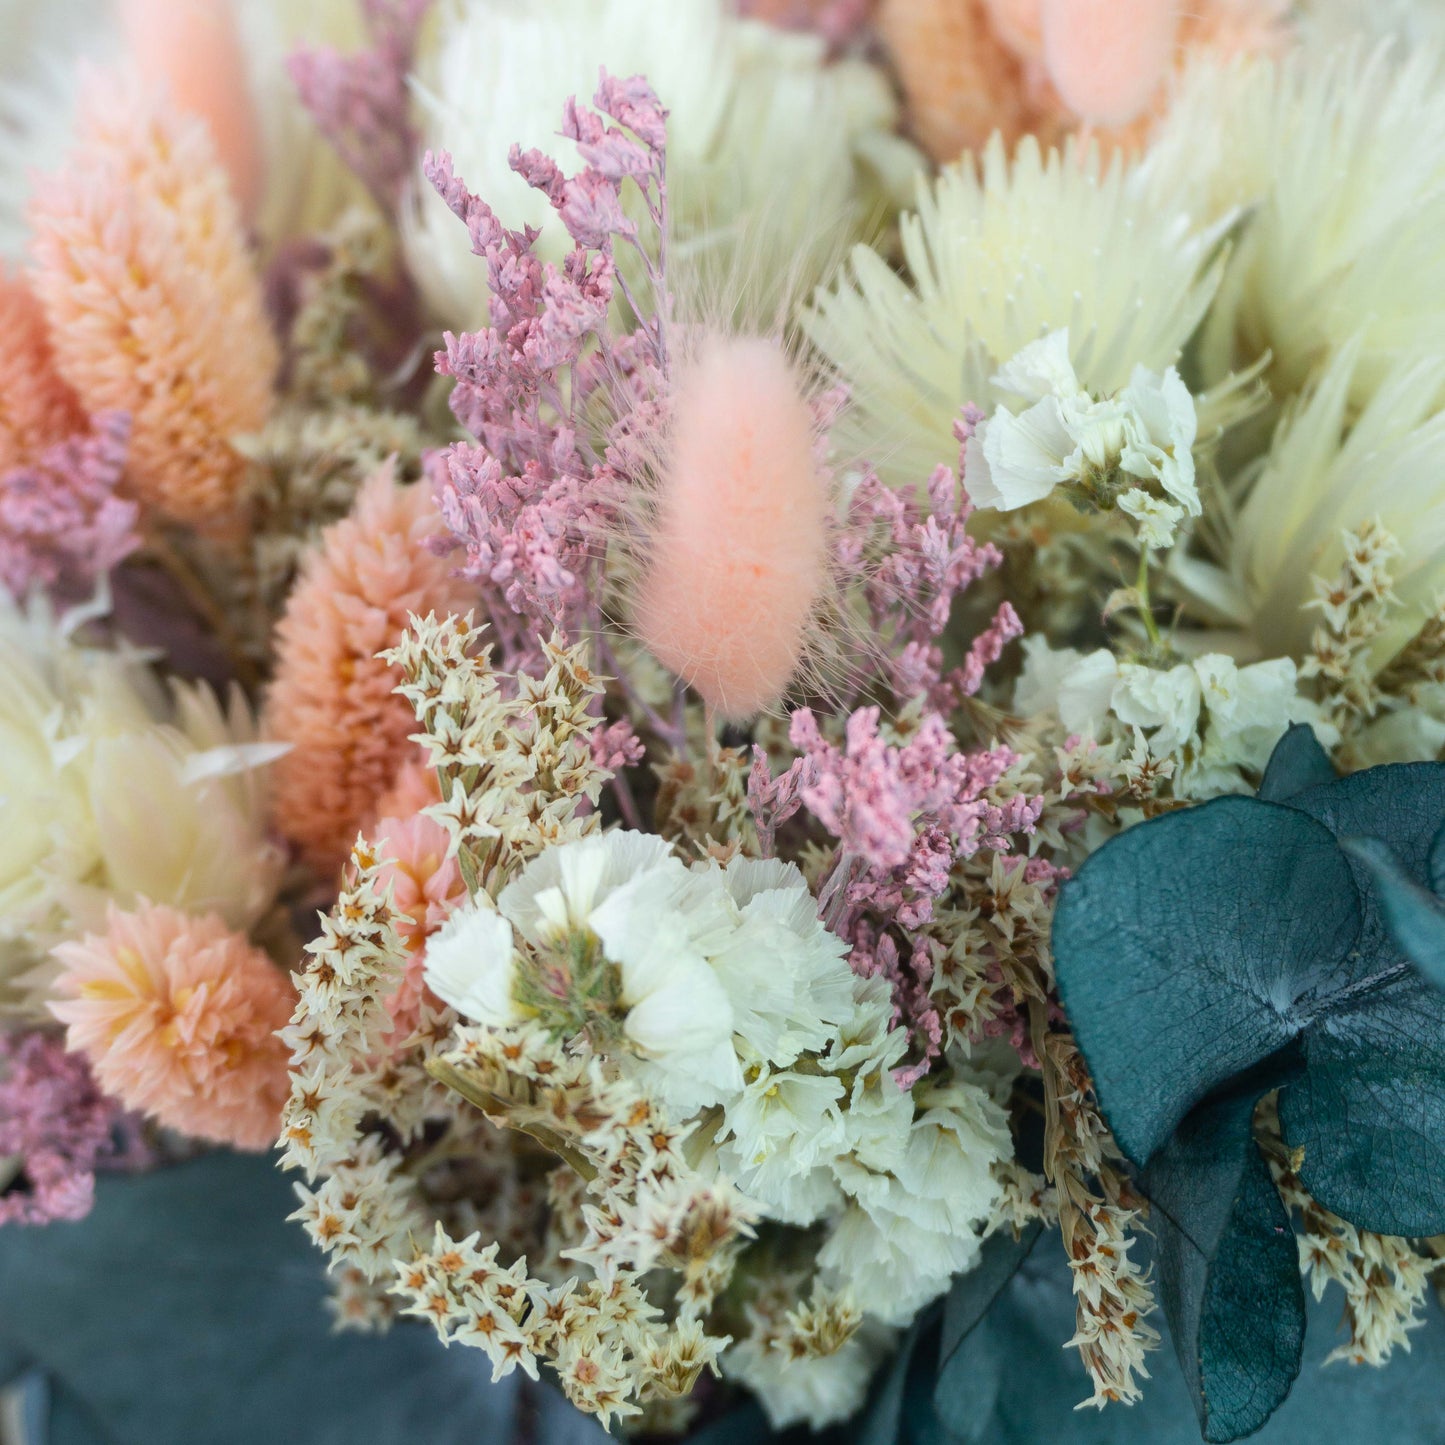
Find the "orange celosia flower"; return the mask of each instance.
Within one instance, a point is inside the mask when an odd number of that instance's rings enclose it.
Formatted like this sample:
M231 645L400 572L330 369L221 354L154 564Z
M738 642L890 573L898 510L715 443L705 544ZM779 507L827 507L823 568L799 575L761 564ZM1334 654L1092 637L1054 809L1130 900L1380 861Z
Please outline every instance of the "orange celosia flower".
M38 187L28 214L34 234L32 284L48 319L58 369L92 411L127 411L133 418L127 482L138 500L169 519L224 535L235 529L244 514L246 463L230 444L235 435L256 430L266 421L278 357L235 203L206 125L126 81L91 71L83 80L75 150L60 171Z
M327 529L303 570L278 627L276 672L268 701L269 736L293 746L272 770L277 825L319 873L332 873L342 865L359 830L375 817L377 803L416 751L406 739L417 729L411 706L392 692L399 675L374 654L397 643L411 614L464 612L475 602L471 587L451 576L451 563L427 549L428 540L444 531L426 487L398 485L388 465L364 486L351 515Z
M51 1004L53 1015L68 1026L67 1048L86 1054L100 1087L127 1106L185 1134L250 1150L264 1150L274 1142L288 1089L287 1048L273 1035L289 1020L295 991L277 965L214 914L196 918L169 907L142 903L134 912L111 907L104 932L58 946L54 954L64 970L54 986L60 1000Z
M0 264L0 473L32 461L47 447L84 428L86 417L72 388L57 374L42 309L21 277L12 275Z

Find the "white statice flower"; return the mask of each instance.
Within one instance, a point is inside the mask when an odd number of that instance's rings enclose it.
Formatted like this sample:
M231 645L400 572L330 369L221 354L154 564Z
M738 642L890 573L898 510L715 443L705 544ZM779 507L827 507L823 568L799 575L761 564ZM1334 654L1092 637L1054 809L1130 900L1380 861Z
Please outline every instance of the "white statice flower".
M838 1178L854 1200L836 1224L818 1257L823 1281L831 1287L852 1289L874 1318L893 1324L905 1324L921 1307L945 1292L952 1276L974 1264L981 1244L980 1225L989 1218L1000 1189L991 1167L1013 1153L1005 1110L980 1085L960 1080L945 1084L931 1082L920 1086L917 1113L905 1137L901 1160L888 1174L875 1172L854 1161L840 1161Z
M1261 58L1221 67L1204 64L1191 67L1147 165L1162 185L1165 176L1194 191L1193 206L1204 218L1242 208L1244 216L1200 355L1208 384L1269 354L1269 382L1278 396L1298 392L1357 335L1361 351L1351 379L1351 406L1358 410L1379 389L1393 365L1438 356L1445 329L1445 251L1438 239L1445 227L1445 72L1438 47L1334 46L1313 43L1276 62Z
M424 976L431 991L470 1020L496 1028L509 1027L526 1017L514 996L516 965L512 925L488 903L475 900L453 911L436 934L428 940L424 958Z
M1101 161L1097 153L1073 144L1045 156L1032 137L1023 139L1011 161L997 136L979 157L948 168L933 182L920 184L916 213L903 217L901 232L908 280L874 250L856 247L840 285L820 297L805 326L816 345L850 388L853 406L851 446L876 462L886 480L915 487L957 453L952 428L966 402L990 412L998 402L1013 402L994 378L1024 348L1053 332L1068 330L1070 365L1082 389L1099 398L1129 387L1137 366L1159 375L1175 364L1214 296L1221 268L1211 259L1218 233L1200 228L1170 195L1177 182Z
M1337 741L1337 733L1324 721L1317 706L1299 692L1299 674L1292 659L1281 657L1242 666L1223 653L1209 653L1163 669L1122 661L1105 648L1085 655L1073 649L1052 649L1040 638L1025 643L1025 664L1017 686L1015 704L1028 714L1053 710L1068 731L1104 742L1142 737L1152 758L1174 763L1175 790L1194 800L1250 788L1248 776L1261 772L1275 744L1293 722L1308 722L1326 745Z
M739 1045L774 1067L792 1065L803 1052L821 1052L835 1036L838 1025L853 1015L853 976L847 963L848 945L827 930L817 917L817 903L797 866L774 859L754 860L737 856L722 870L721 880L737 913L737 926L709 958L731 1001ZM695 870L712 871L717 865L698 863Z
M543 197L509 169L510 145L543 148L570 172L581 164L573 145L556 137L563 105L570 96L590 103L602 67L615 76L645 75L669 113L667 162L674 256L719 275L737 271L763 293L750 300L766 310L784 293L805 292L844 243L859 236L881 188L903 191L920 162L893 134L897 106L882 72L856 57L828 61L823 40L739 19L724 0L547 0L442 0L435 39L416 77L424 143L451 152L457 173L508 225L540 227L539 255L558 262L572 244ZM472 256L466 231L423 180L403 224L409 265L439 319L458 330L486 319L488 299L486 268Z
M218 913L234 928L245 929L258 919L273 899L282 856L266 836L262 767L284 749L258 740L253 717L238 691L224 708L207 690L176 685L168 696L153 684L141 657L83 647L73 634L85 613L56 618L38 605L26 614L7 602L0 606L0 664L7 682L0 699L0 1000L59 937L101 924L108 901L129 907L142 898L195 913Z
M802 1423L816 1431L851 1417L863 1404L871 1377L896 1337L894 1332L867 1322L838 1349L827 1355L800 1355L784 1347L786 1341L744 1340L728 1350L722 1359L723 1375L741 1383L757 1397L774 1431Z
M1355 416L1350 403L1365 356L1361 341L1345 344L1317 382L1283 418L1262 469L1239 507L1225 547L1229 567L1212 575L1211 601L1222 619L1243 629L1263 655L1306 656L1321 614L1311 607L1314 577L1333 577L1343 560L1342 533L1375 520L1398 540L1403 554L1392 566L1394 589L1402 604L1377 645L1373 660L1382 666L1424 622L1445 587L1445 416L1445 356L1395 363L1371 387L1367 405Z
M1192 451L1198 427L1193 398L1172 365L1159 375L1136 365L1125 388L1101 398L1084 389L1071 362L1069 329L1064 328L1028 344L992 377L995 388L1022 399L1023 405L1002 403L981 423L967 444L966 475L970 498L979 508L1009 511L1046 499L1057 486L1078 486L1090 501L1102 502L1113 496L1121 476L1156 485L1166 497L1130 486L1117 503L1137 523L1141 543L1147 547L1171 546L1179 520L1201 513Z

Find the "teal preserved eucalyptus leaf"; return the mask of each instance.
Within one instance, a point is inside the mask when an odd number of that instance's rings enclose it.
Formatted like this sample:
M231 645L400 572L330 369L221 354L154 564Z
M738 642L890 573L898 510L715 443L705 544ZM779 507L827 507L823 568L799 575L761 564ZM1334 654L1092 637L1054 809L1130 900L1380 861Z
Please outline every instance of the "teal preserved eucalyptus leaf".
M1259 1430L1284 1400L1299 1371L1305 1331L1305 1304L1296 1243L1287 1212L1251 1130L1260 1084L1208 1101L1192 1112L1151 1164L1143 1182L1152 1204L1151 1223L1158 1241L1161 1297L1174 1347L1206 1442L1230 1442Z
M1417 1238L1445 1232L1445 994L1425 979L1445 956L1438 902L1430 890L1445 857L1445 765L1425 764L1378 768L1343 778L1324 778L1323 754L1292 730L1266 772L1265 798L1224 798L1140 824L1100 848L1062 889L1052 935L1059 992L1115 1138L1161 1202L1165 1300L1187 1379L1210 1439L1231 1439L1259 1427L1288 1391L1300 1311L1285 1215L1249 1136L1248 1117L1262 1089L1248 1086L1264 1065L1288 1060L1294 1070L1279 1095L1280 1126L1304 1186L1326 1207L1363 1230Z

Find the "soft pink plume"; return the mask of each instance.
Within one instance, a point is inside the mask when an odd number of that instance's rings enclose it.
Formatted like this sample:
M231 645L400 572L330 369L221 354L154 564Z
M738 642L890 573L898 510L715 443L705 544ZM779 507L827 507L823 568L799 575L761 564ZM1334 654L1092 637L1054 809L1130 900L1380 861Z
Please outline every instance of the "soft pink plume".
M826 579L828 490L814 457L814 417L782 347L765 339L713 337L704 341L696 357L679 365L672 397L668 446L656 501L657 513L633 614L638 633L655 656L695 688L717 715L745 719L778 702L802 660L810 622Z

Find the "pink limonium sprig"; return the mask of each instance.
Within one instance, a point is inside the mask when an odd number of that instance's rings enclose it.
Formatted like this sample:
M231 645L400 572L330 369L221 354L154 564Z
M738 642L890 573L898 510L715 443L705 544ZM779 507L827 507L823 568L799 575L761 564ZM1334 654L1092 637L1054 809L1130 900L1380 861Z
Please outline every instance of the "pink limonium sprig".
M329 47L300 48L288 59L288 69L301 101L349 169L363 182L385 214L393 214L415 162L419 141L411 120L408 77L413 68L420 29L433 0L362 0L361 8L371 41L370 47L346 56Z
M575 141L587 165L570 178L545 154L512 148L512 168L545 195L575 244L560 268L534 254L535 230L508 230L485 202L467 190L445 153L425 157L425 173L470 233L473 252L489 266L490 326L477 332L447 335L436 368L455 379L451 409L477 442L454 444L431 457L428 470L442 515L466 554L463 573L480 584L507 667L522 665L551 630L599 632L603 538L618 525L630 437L659 387L664 361L661 323L621 278L613 252L618 238L636 249L655 296L663 297L663 253L650 254L620 202L623 184L634 182L660 238L666 229L665 112L642 79L617 80L602 73L594 104L617 126L570 100L565 107L562 134ZM639 318L636 333L613 335L608 319L616 291ZM613 421L602 436L587 419L600 399Z
M760 748L756 750L748 797L764 852L771 852L777 829L804 808L838 843L835 862L820 886L819 915L854 948L850 959L857 973L888 977L899 1017L911 1029L916 1058L899 1073L906 1084L921 1077L940 1050L944 1027L929 994L935 965L932 941L921 935L948 887L954 865L983 849L1008 854L1016 838L1034 831L1044 800L1019 791L1008 782L1020 759L1004 745L964 752L947 725L947 716L980 689L986 669L1023 630L1015 611L1006 601L970 646L961 665L945 672L940 642L958 597L1002 560L997 548L969 536L965 527L972 512L964 477L963 449L982 415L970 407L954 428L960 447L957 471L941 465L930 479L926 504L865 474L855 490L836 545L840 569L863 579L862 594L881 678L902 706L914 709L907 730L891 743L884 734L879 706L856 707L846 719L841 744L830 740L808 708L793 712L789 740L799 756L775 779Z
M63 1038L40 1030L8 1035L0 1033L0 1161L10 1159L11 1177L0 1180L0 1223L38 1224L84 1218L93 1204L96 1171L100 1168L139 1167L150 1157L139 1139L135 1121L97 1088L85 1059L66 1052Z
M18 598L37 588L68 598L88 595L96 583L139 545L137 504L115 494L125 466L130 425L127 413L113 412L97 415L90 430L49 445L33 461L0 473L0 584Z

